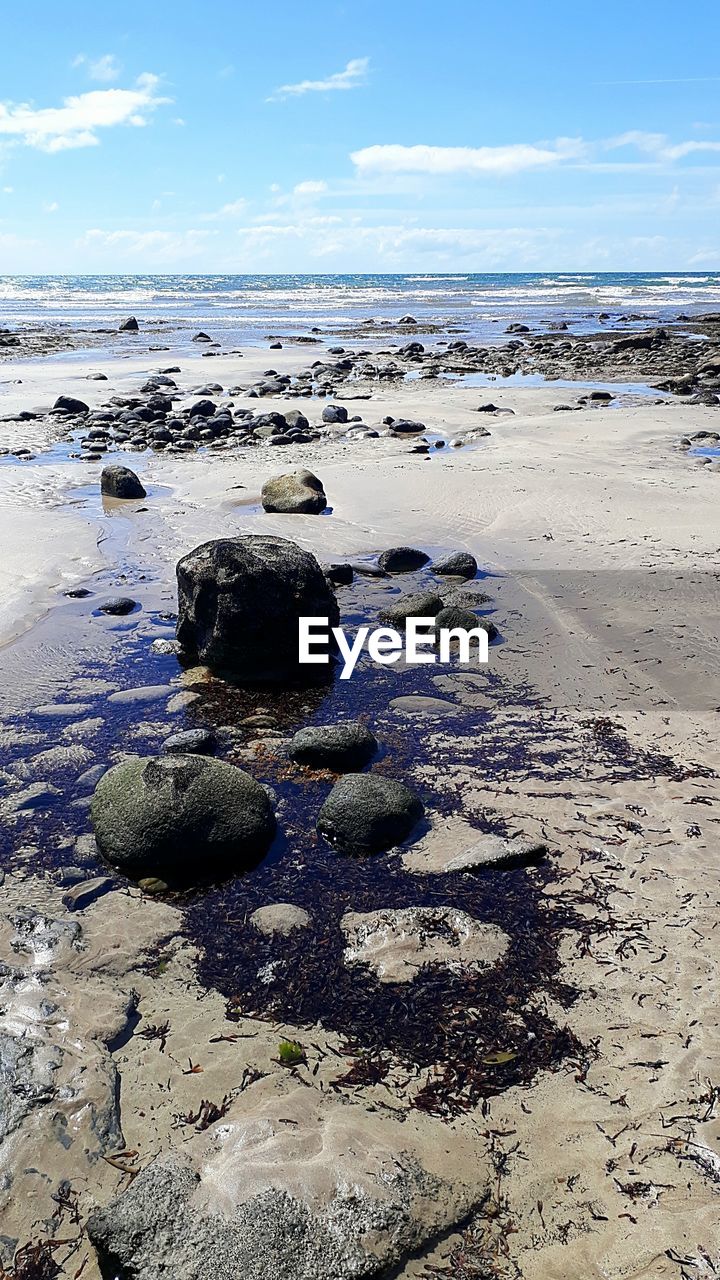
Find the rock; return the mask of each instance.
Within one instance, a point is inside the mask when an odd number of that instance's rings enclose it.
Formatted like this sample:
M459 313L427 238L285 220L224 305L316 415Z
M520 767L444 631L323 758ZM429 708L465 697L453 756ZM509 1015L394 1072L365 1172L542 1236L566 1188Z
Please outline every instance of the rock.
M119 324L119 332L137 332L139 328L138 322L134 316L130 316Z
M189 414L190 418L197 417L212 418L216 413L217 409L215 403L209 399L203 399L196 402L190 407Z
M336 783L323 805L318 816L317 829L329 842L344 852L375 853L387 850L407 838L423 816L424 808L418 796L403 784L395 780L372 774L348 773Z
M365 725L358 722L350 722L333 725L319 726L309 726L297 732L290 743L289 754L296 763L315 769L329 769L335 772L346 772L360 769L370 761L377 751L378 745L376 738Z
M249 923L261 933L270 936L276 934L286 936L296 929L308 927L311 921L309 913L302 908L292 904L284 903L276 903L256 909L249 917Z
M353 566L349 563L334 563L332 564L323 566L323 571L327 580L332 584L337 585L349 585L353 582L354 576Z
M144 499L147 495L146 491L136 473L122 465L114 464L103 468L101 475L101 493L106 496L124 500Z
M62 896L63 905L70 911L82 910L113 889L114 885L113 881L110 877L102 876L91 879L86 879L70 888Z
M449 856L443 868L445 872L450 872L480 868L503 869L519 866L538 861L548 852L545 842L522 840L508 841L492 834L482 836L467 848Z
M392 433L399 434L421 434L427 429L424 423L417 421L398 419L392 420L391 429Z
M322 421L328 424L345 424L348 420L348 411L343 405L330 405L324 407L322 414Z
M430 557L423 551L407 547L399 547L386 550L378 556L378 567L388 573L402 573L414 571L429 563Z
M205 543L181 559L177 565L178 603L177 636L184 654L216 671L230 673L247 683L301 680L303 684L328 677L332 668L320 665L301 665L298 661L298 619L303 616L327 618L331 629L340 622L336 599L315 557L287 539L251 535Z
M403 316L398 320L398 324L407 325L416 325L417 323L416 319L411 315L408 314Z
M78 415L90 413L89 406L81 400L67 395L62 395L58 397L53 406L53 411L65 413L71 415Z
M275 832L275 820L265 789L249 775L231 765L196 755L130 758L111 768L98 783L91 805L91 816L100 853L113 865L131 874L160 875L170 881L201 878L216 870L242 871L257 864L267 851Z
M295 514L320 514L328 505L322 483L314 474L307 470L299 470L271 478L262 486L261 499L264 510L268 512Z
M177 732L165 739L162 745L164 751L168 754L211 754L214 750L216 743L214 735L211 731L199 728Z
M525 334L530 332L529 327L520 323L512 323L506 328L505 332L509 334Z
M124 616L134 611L138 606L138 602L128 597L115 597L102 603L98 607L100 612L113 616Z
M436 616L435 623L436 629L454 629L461 628L467 630L473 630L479 628L486 632L490 641L494 640L498 634L497 628L490 620L479 618L468 609L462 607L446 605Z
M547 845L541 840L517 839L510 840L491 834L481 834L467 821L455 818L441 821L434 825L423 838L402 855L402 864L408 872L421 875L472 872L479 870L498 871L537 863L547 854Z
M388 622L394 626L404 626L409 617L435 617L443 608L443 601L440 596L433 592L427 591L399 597L382 608L379 615L382 620Z
M440 966L458 974L468 970L479 972L496 965L504 958L509 946L509 938L497 926L481 922L452 906L387 909L365 913L348 912L341 920L341 928L347 940L344 962L368 967L381 983L412 982L427 966Z
M468 552L459 551L451 555L444 560L433 565L433 572L440 576L456 576L468 579L476 577L478 565L474 557Z
M371 1280L399 1272L401 1263L448 1232L486 1199L493 1182L490 1162L478 1157L477 1144L456 1126L450 1143L439 1126L425 1118L425 1132L376 1109L298 1085L272 1098L250 1092L233 1102L221 1125L202 1133L190 1133L179 1150L157 1157L109 1204L91 1214L86 1227L106 1276L122 1275L127 1280L283 1280Z

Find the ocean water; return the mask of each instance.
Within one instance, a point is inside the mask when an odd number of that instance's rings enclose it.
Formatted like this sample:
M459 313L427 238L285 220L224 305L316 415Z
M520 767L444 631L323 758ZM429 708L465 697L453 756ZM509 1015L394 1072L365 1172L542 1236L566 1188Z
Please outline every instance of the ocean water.
M367 320L395 320L409 312L422 324L451 324L472 338L486 342L501 341L507 323L520 322L539 327L563 319L575 333L598 329L598 313L608 313L607 327L631 324L641 326L720 309L720 273L558 273L458 274L250 275L0 276L0 326L14 327L41 322L69 324L79 328L117 327L119 320L132 313L141 321L163 321L173 330L204 328L224 343L262 342L270 335L308 333L313 327L337 329Z

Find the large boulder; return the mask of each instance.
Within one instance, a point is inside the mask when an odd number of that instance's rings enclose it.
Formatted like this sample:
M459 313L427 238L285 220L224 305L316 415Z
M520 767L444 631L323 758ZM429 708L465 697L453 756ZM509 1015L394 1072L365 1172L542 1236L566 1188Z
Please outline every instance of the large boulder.
M323 805L318 816L317 829L329 842L344 852L365 854L384 851L405 840L423 816L424 808L418 796L401 782L375 774L347 773L336 783Z
M133 876L160 876L168 882L196 879L216 870L241 871L253 866L265 855L275 833L275 821L268 795L264 788L249 775L231 765L199 755L128 758L106 772L97 785L91 804L91 816L99 849L108 862Z
M378 749L377 739L363 723L349 722L334 725L318 726L309 726L297 732L290 743L289 755L295 762L308 767L332 770L338 772L360 769L370 761Z
M339 613L335 596L314 556L290 541L279 537L251 535L243 537L214 540L201 545L177 562L178 610L177 637L184 656L248 683L300 681L305 684L328 676L330 667L298 663L299 618L304 617L327 618L329 627L338 625Z
M124 500L144 499L147 495L145 489L136 473L129 468L118 464L114 464L103 468L101 475L101 493L106 496Z
M262 486L261 499L264 511L274 513L301 514L320 514L328 504L322 483L311 471L302 469L291 473L285 473L270 479Z
M83 401L77 398L62 394L58 397L53 406L54 412L61 412L70 415L76 415L87 414L89 411L89 406Z

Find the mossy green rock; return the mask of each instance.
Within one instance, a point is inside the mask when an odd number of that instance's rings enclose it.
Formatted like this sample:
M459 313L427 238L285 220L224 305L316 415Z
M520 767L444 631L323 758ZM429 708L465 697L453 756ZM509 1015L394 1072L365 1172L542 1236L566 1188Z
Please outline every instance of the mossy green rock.
M275 833L275 821L268 795L262 786L246 773L226 763L195 755L177 755L170 757L144 757L128 759L110 769L97 784L91 805L91 816L99 849L108 862L133 876L157 876L169 882L194 880L219 870L242 871L255 865L265 855Z

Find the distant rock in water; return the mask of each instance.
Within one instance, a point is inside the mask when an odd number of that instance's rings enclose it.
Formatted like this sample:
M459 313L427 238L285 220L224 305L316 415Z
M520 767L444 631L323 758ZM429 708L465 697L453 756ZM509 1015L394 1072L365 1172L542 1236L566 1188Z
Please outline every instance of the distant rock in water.
M114 464L104 468L101 474L101 493L106 496L124 500L143 499L147 496L146 491L136 473L129 468L118 464Z
M264 510L270 513L301 514L319 514L327 507L327 500L322 483L310 470L299 470L271 478L262 486L261 499Z
M119 332L138 332L139 328L138 321L134 316L130 316L120 323L119 328Z
M378 565L380 569L388 573L401 573L414 571L429 563L430 557L422 551L414 548L404 547L398 547L389 549L381 553L378 558Z
M478 564L474 557L468 552L455 552L444 560L433 565L433 572L440 576L456 576L468 579L474 578L478 570Z
M290 541L279 537L250 535L244 537L214 540L201 545L177 562L178 610L177 637L184 655L245 683L291 682L312 683L325 679L332 673L329 666L300 664L298 656L299 618L304 617L326 618L331 628L339 624L339 612L335 596L314 556Z
M107 771L97 785L91 804L91 816L99 849L106 861L133 876L159 875L168 882L197 880L220 868L240 872L257 864L267 851L275 832L275 820L266 790L248 774L230 765L202 755L129 758Z

